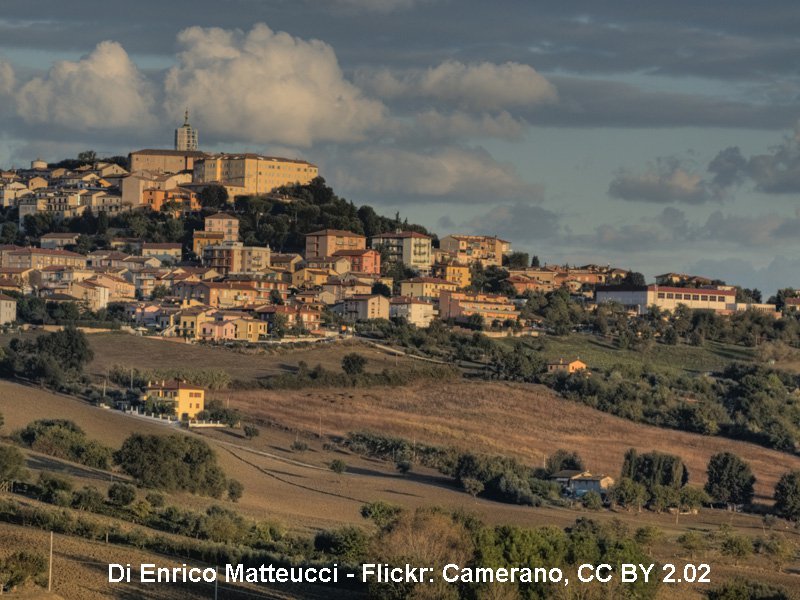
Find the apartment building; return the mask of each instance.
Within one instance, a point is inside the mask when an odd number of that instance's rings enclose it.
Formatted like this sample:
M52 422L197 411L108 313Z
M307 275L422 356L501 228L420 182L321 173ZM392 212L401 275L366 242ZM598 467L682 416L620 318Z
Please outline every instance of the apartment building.
M682 304L691 309L699 309L712 310L719 313L724 313L730 310L735 310L735 290L726 286L713 286L705 288L686 288L655 285L641 286L611 285L595 287L595 299L598 304L606 302L616 302L639 314L645 314L650 306L655 306L666 311L672 311Z
M400 262L412 269L429 274L433 261L432 240L431 236L411 231L404 232L384 233L374 236L370 240L370 247L383 252L388 262Z
M86 267L87 263L86 257L80 254L64 250L56 250L37 248L23 248L0 253L2 256L2 267L29 269L41 269L45 267L56 266L64 266L80 268Z
M380 253L372 249L363 249L361 250L339 250L333 253L333 258L345 258L349 260L350 264L350 270L354 272L359 273L379 275L381 268L381 257Z
M348 231L340 230L327 229L306 234L305 259L322 258L332 256L335 252L345 250L364 250L366 247L366 238L362 235Z
M505 296L493 294L442 291L439 297L439 312L442 319L454 319L462 322L472 315L480 315L487 325L495 321L518 320L519 312L516 306Z
M450 235L440 239L440 249L448 253L459 262L470 264L478 262L485 268L491 266L502 266L503 256L511 252L511 243L494 236L464 235Z
M223 275L238 273L257 273L266 271L270 266L270 247L262 247L244 246L241 242L224 242L219 244L207 245L202 249L203 265L214 269Z
M418 277L412 279L400 282L400 295L420 299L438 299L441 291L455 291L458 286L454 283L441 279L430 277Z
M164 173L178 173L184 171L192 171L196 161L205 157L205 153L195 150L142 149L129 154L130 172L143 171L150 171Z

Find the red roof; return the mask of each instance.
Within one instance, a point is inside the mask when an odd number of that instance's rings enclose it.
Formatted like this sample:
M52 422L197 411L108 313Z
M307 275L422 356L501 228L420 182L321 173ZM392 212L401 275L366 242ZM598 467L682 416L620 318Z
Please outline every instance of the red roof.
M326 229L306 234L306 236L337 236L341 237L343 236L350 237L365 238L365 236L351 231L331 229Z

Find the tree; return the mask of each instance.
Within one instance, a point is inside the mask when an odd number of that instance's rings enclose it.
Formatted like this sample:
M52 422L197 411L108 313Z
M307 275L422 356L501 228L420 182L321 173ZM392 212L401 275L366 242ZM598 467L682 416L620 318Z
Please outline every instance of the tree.
M800 521L800 471L792 471L783 475L776 485L774 494L775 500L775 509L782 515L788 519L795 521Z
M791 600L789 593L783 588L764 583L752 581L747 581L740 578L736 578L708 591L707 594L708 600Z
M690 530L678 537L678 542L689 554L692 561L698 552L703 552L708 546L707 538L698 531Z
M0 428L2 428L4 424L4 418L2 413L0 413Z
M97 160L97 153L93 150L86 150L78 153L77 158L78 161L85 164L94 164Z
M0 445L0 481L6 481L20 479L25 473L24 467L25 463L24 457L20 450L12 446L6 445Z
M538 256L539 255L533 255L530 266L533 268L540 268L540 260Z
M270 303L274 305L283 305L284 301L280 291L276 289L271 289L269 295Z
M503 256L502 260L503 266L512 269L523 269L528 266L529 258L529 254L522 252L512 252L511 254Z
M159 284L154 287L151 293L151 298L155 300L162 299L170 295L169 287L163 284Z
M582 501L584 508L591 510L599 510L602 508L603 504L602 498L598 492L592 490L587 493L582 497Z
M342 358L342 368L345 373L350 376L353 377L357 376L363 373L367 362L367 359L356 353L349 353Z
M134 487L130 485L121 483L113 483L108 490L108 498L112 504L122 507L130 505L136 498L136 492Z
M706 492L716 501L731 504L751 504L754 494L754 484L756 480L748 464L736 455L728 452L724 452L713 455L708 463L707 472L708 478L705 487Z
M227 205L229 197L226 188L220 185L209 185L202 190L198 195L198 199L200 203L204 208L219 209Z
M734 558L734 564L737 565L739 560L748 556L753 553L753 545L751 539L744 535L731 532L724 537L720 545L720 551L723 556Z
M585 469L582 459L575 451L571 452L564 449L558 449L546 460L546 468L549 476L563 470L572 470L581 471Z
M468 494L474 498L483 493L483 484L477 479L470 477L464 477L461 481L461 485Z
M465 323L466 327L473 330L480 331L484 329L485 322L483 316L477 313L472 313L467 319Z
M629 271L626 275L623 280L623 284L631 286L641 287L646 285L646 280L643 274L638 272L633 271Z
M360 513L363 518L372 520L380 529L383 529L395 521L402 511L401 507L381 501L377 501L362 505Z
M380 281L376 281L373 285L371 290L372 294L378 294L384 296L388 298L392 296L392 292L391 288L384 283Z
M611 497L615 503L627 509L634 507L640 508L646 499L647 493L645 486L632 480L630 477L622 477L611 490Z
M235 503L241 498L243 494L244 488L243 484L237 480L231 480L228 482L228 486L227 491L229 500Z

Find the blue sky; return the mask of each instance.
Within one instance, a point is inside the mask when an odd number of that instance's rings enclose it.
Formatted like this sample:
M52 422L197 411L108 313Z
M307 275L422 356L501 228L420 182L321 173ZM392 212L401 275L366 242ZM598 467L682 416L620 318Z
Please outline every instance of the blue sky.
M458 231L497 234L550 262L607 262L653 275L668 270L689 271L771 291L784 286L800 287L800 145L795 131L800 113L800 81L797 66L800 11L792 1L672 3L412 0L252 0L152 2L4 0L0 29L0 166L22 165L39 156L52 161L91 147L102 153L124 153L143 147L166 147L188 104L204 150L252 150L313 160L340 196L421 222L441 235Z

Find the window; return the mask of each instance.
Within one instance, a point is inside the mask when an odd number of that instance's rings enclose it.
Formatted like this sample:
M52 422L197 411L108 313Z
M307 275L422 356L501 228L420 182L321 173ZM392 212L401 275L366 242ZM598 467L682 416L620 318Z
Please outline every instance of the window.
M702 295L700 299L702 300L700 301L708 301L709 297L706 295Z
M700 299L700 296L698 294L694 294L691 299L696 301Z
M667 299L674 299L674 293L667 293L666 296Z
M666 297L664 292L659 292L657 296L660 299L664 299Z

